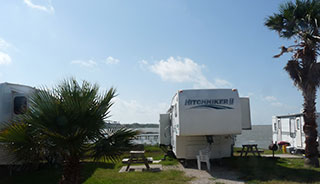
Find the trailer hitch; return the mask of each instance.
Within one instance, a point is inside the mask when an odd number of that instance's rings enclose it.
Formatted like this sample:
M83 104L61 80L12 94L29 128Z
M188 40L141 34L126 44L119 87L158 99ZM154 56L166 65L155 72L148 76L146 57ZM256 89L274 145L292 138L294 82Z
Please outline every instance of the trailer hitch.
M160 144L160 147L165 154L163 159L161 160L166 160L166 157L170 157L176 159L176 157L173 151L172 152L172 147L173 146L169 145Z

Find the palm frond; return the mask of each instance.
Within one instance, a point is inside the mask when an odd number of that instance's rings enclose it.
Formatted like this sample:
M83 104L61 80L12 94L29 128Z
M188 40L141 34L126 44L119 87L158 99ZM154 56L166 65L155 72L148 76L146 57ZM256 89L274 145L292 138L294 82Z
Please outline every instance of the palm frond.
M296 36L302 39L307 39L312 38L313 35L319 35L319 29L318 24L320 20L320 1L316 0L296 0L295 4L291 1L280 5L279 9L279 13L272 14L274 16L269 16L265 22L265 26L272 30L277 31L281 37L287 38L289 39Z
M106 160L110 160L114 162L117 161L124 152L129 150L132 146L132 140L137 134L137 132L129 129L123 128L115 130L110 129L102 133L100 138L96 140L96 141L93 146L93 150L91 154L95 161L102 159Z
M319 87L320 85L320 63L313 63L311 67L310 73L310 77L309 77L314 86Z
M46 145L42 141L43 135L39 134L37 131L32 129L29 124L21 122L14 122L12 123L7 123L4 128L0 132L0 141L7 150L14 155L13 159L17 162L30 163L38 163L45 159L45 155L42 151Z
M303 76L302 78L302 69L299 62L296 60L289 60L287 64L284 68L289 74L290 78L293 80L295 85L299 87L301 87L303 81L302 80Z
M116 95L116 90L112 88L103 95L99 95L99 86L85 81L84 80L80 86L74 78L62 82L55 88L51 90L43 88L31 97L29 110L21 118L21 123L9 123L0 135L0 141L6 144L9 149L21 155L21 159L30 159L29 155L35 151L38 153L33 155L44 158L48 157L53 158L57 156L60 158L74 156L81 158L88 150L90 141L99 139L101 136L101 132L105 124L104 120L109 114L110 108L113 104L112 100Z

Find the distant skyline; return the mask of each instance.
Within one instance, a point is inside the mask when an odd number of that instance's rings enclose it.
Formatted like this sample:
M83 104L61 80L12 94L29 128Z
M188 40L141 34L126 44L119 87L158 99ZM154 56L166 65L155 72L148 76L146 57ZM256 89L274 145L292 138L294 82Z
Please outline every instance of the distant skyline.
M118 93L111 111L110 119L126 123L158 123L159 113L165 113L175 92L181 89L208 88L237 88L241 96L250 96L252 124L271 124L271 116L301 112L303 100L301 95L283 68L290 57L289 53L276 60L272 56L279 53L281 45L288 45L291 41L280 39L276 33L269 30L263 25L266 17L278 11L279 6L284 0L245 1L175 0L153 0L121 1L117 0L91 1L25 0L0 1L0 82L18 83L37 87L46 86L51 88L65 78L74 77L79 81L84 80L99 84L103 91L115 86ZM319 111L319 97L316 102Z

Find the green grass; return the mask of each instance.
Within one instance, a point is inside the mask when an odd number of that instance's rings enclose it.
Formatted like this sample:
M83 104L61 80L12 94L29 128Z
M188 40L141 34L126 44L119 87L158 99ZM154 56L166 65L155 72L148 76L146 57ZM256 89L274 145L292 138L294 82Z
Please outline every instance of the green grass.
M112 169L112 170L105 168L97 168L99 169L95 169L95 171L89 178L83 182L86 184L124 184L128 183L137 184L146 184L150 183L159 184L173 184L177 183L178 184L182 184L187 182L191 180L192 179L183 175L185 174L181 171L173 170L169 170L155 173L149 172L136 172L122 173L118 173L118 169Z
M10 177L1 177L0 182L2 184L31 184L33 183L38 184L42 183L51 184L55 184L57 183L59 179L61 174L60 169L59 170L52 168L48 168L33 172L27 172L16 174Z
M221 165L230 169L238 172L241 174L240 178L248 183L268 184L285 183L289 184L302 183L320 183L320 168L304 168L304 159L277 159L251 156L247 157L243 157L235 156L234 158L221 159ZM159 172L139 172L119 173L120 168L125 165L120 162L114 163L105 162L95 163L88 160L82 164L81 180L84 184L120 184L124 183L143 184L151 183L158 184L178 184L186 183L193 179L189 177L186 177L182 171L174 170L170 170ZM0 177L0 184L43 184L56 184L59 180L61 176L61 168L42 168L41 170L35 171L15 173L12 177ZM152 156L156 160L163 159L164 154L160 148L156 147L145 146L146 156ZM160 163L163 165L174 165L178 163L178 161L169 157L167 160ZM123 157L128 157L129 153L123 155Z
M89 159L82 164L82 168L81 179L83 183L88 184L122 184L126 183L139 184L147 184L151 183L158 184L182 184L188 182L193 178L186 177L182 171L172 170L163 171L159 172L139 172L119 173L120 167L127 165L120 162L115 163L107 162L92 163ZM0 184L57 184L61 176L61 168L43 168L37 171L33 171L16 173L10 177L0 177ZM147 157L153 157L155 161L164 158L164 154L159 147L151 146L146 146L145 148ZM163 165L174 165L178 163L177 159L167 158L168 160L160 162ZM130 156L127 153L122 156L122 158Z
M181 184L185 183L191 180L192 178L184 176L184 172L175 170L170 170L159 172L141 172L119 173L120 165L108 163L93 163L87 162L82 165L82 170L81 179L83 183L88 184L123 184L127 183L138 184L146 184L150 183L159 184L175 184L173 183ZM11 177L4 178L0 179L0 184L54 184L58 183L61 173L61 169L46 168L38 171L28 172L21 174L17 174Z
M223 165L241 173L241 179L245 180L248 183L310 183L320 183L320 168L304 168L304 159L277 159L261 157L232 157L234 158L223 159Z

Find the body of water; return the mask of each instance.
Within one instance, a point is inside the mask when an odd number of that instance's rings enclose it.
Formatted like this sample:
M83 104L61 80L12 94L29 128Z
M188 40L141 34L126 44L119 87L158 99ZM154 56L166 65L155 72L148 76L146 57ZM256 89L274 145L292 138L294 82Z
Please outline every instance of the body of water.
M142 133L158 133L159 135L159 128L135 128L135 130L137 130L141 132Z
M241 135L237 135L235 145L235 147L242 147L243 144L258 144L258 148L261 148L268 149L268 146L271 144L272 140L272 126L270 125L253 125L251 130L243 130ZM159 128L137 128L137 130L140 130L142 134L158 134L159 132ZM137 139L137 142L141 141L142 144L148 142L144 142L148 139L141 139L138 141ZM152 141L155 142L155 140Z
M272 142L272 126L270 125L253 125L252 128L252 130L243 130L241 135L238 135L236 138L235 147L242 147L242 144L258 144L258 148L263 148L268 149L268 147Z

